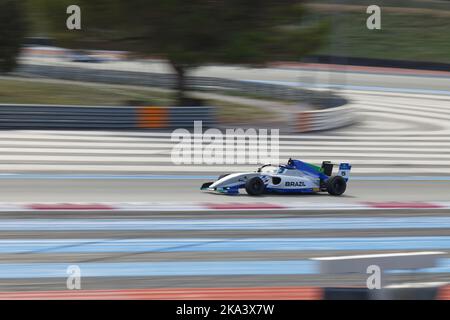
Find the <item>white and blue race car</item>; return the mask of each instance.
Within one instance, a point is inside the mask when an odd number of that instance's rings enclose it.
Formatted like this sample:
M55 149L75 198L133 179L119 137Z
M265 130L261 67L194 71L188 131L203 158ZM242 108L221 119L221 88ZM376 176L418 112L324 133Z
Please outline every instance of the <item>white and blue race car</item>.
M218 180L214 182L207 182L202 185L201 190L211 191L228 194L238 194L240 189L244 188L249 195L255 196L267 193L306 193L327 192L331 195L337 196L341 195L345 192L350 173L351 167L350 163L340 163L337 175L332 174L334 164L329 161L324 161L321 167L298 160L289 159L287 165L273 166L269 164L261 167L254 172L228 174L220 176Z

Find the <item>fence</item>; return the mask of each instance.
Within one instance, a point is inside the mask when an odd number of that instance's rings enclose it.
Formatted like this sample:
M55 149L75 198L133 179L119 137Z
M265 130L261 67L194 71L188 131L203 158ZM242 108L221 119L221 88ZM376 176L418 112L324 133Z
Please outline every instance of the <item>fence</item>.
M194 120L203 121L204 127L213 126L215 122L214 107L109 107L87 106L66 106L44 105L20 105L0 104L0 129L111 129L115 130L126 129L158 129L189 128L193 126Z

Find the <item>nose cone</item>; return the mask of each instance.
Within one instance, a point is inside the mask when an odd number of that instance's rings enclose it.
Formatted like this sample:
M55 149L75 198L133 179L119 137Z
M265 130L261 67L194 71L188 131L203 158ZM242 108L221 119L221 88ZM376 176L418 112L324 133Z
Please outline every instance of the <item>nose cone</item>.
M247 173L236 173L228 175L225 177L214 182L210 187L211 188L235 187L244 185L247 180L253 178L251 177L259 176L259 174L254 172L249 172Z
M226 187L230 185L234 179L233 179L228 176L213 182L210 186L210 188L215 188Z
M206 190L214 183L212 182L207 182L203 184L202 185L200 189L202 190Z

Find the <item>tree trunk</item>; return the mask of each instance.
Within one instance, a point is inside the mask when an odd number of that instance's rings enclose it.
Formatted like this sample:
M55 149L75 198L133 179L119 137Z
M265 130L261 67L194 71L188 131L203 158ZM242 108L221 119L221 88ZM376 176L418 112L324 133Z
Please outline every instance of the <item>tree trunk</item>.
M180 107L181 106L186 103L186 98L185 94L186 88L186 71L184 67L180 65L173 63L172 64L173 67L176 72L176 83L175 87L176 93L177 103Z

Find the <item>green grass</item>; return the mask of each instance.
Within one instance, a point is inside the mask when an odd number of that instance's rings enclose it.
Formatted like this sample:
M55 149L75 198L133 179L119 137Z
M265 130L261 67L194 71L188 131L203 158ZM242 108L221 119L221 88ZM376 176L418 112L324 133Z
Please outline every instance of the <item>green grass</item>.
M313 17L320 19L328 19L332 24L332 30L328 40L318 54L373 58L404 60L438 62L450 63L450 1L447 6L447 12L441 11L444 15L439 15L439 10L434 13L410 13L383 11L383 5L379 4L382 10L381 17L381 30L367 30L366 25L366 20L368 16L364 10L360 13L354 12L314 12ZM364 5L364 1L356 3L349 0L346 4L353 4ZM394 6L391 1L389 6ZM397 0L398 5L402 2Z
M0 103L46 104L90 105L108 105L112 106L129 105L131 101L138 101L148 105L165 105L170 104L172 100L170 94L163 92L155 91L143 88L127 88L119 86L87 85L77 84L58 81L44 82L40 81L9 79L0 79Z
M221 123L232 123L253 122L264 121L268 119L273 119L277 117L277 114L255 106L243 105L223 101L215 100L208 100L209 105L219 106L217 114Z
M113 85L97 85L58 81L43 81L27 79L9 78L0 78L0 103L27 104L49 104L72 105L88 105L93 106L97 105L108 106L129 106L131 102L135 102L140 105L157 106L169 106L175 104L174 93L169 91L165 91L145 88L132 87ZM206 99L203 104L217 107L217 113L221 121L225 123L241 122L244 116L247 122L260 120L269 117L274 117L275 114L263 109L253 106L227 102L216 99Z

